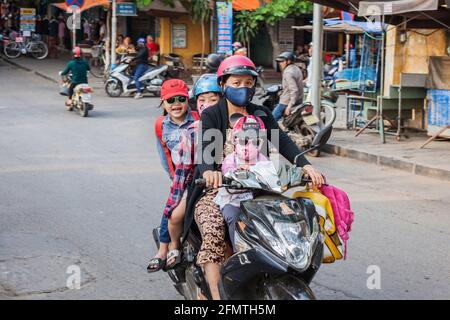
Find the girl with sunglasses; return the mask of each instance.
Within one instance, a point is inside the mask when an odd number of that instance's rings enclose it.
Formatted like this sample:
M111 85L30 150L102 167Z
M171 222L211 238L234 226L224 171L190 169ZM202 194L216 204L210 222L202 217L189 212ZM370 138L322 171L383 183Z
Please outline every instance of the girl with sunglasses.
M251 115L239 118L234 124L232 132L232 143L234 147L234 151L225 157L223 161L221 170L223 175L240 169L247 170L251 167L262 161L270 161L260 152L264 141L263 137L265 129L264 124L260 118ZM231 193L226 189L222 187L215 198L215 202L220 208L225 221L228 227L228 232L234 252L235 250L234 234L235 230L236 220L240 212L240 202L246 200L253 199L252 192L247 192Z

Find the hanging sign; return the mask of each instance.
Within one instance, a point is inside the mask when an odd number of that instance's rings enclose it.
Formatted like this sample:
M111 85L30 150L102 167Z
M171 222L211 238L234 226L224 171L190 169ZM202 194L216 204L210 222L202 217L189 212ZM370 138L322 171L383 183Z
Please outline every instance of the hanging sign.
M232 2L216 2L217 13L218 25L218 48L216 52L230 55L233 53L232 48L232 22L233 24Z
M36 21L36 9L32 8L20 8L20 30L23 31L30 31L34 32L35 31Z
M119 16L137 16L137 8L135 3L130 3L132 2L128 3L117 3L116 6L116 15Z

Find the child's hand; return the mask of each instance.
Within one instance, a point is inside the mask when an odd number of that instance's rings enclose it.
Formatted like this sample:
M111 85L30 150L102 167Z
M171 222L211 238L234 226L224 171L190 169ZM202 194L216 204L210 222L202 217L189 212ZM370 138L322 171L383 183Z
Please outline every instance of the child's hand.
M242 165L239 165L238 169L243 170L248 170L250 166L245 164L240 164Z

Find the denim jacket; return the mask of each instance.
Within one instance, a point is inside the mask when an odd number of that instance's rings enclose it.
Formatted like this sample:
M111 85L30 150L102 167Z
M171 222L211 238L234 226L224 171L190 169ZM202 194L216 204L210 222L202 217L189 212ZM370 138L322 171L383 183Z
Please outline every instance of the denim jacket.
M178 157L179 145L181 141L183 136L186 135L186 130L195 120L191 113L192 112L188 109L186 118L182 124L177 124L171 120L169 115L166 116L162 124L162 137L168 148L170 150L172 159L177 159ZM170 171L168 165L166 156L163 147L158 139L156 139L157 143L157 148L159 155L161 164L170 177ZM173 165L176 166L176 163Z

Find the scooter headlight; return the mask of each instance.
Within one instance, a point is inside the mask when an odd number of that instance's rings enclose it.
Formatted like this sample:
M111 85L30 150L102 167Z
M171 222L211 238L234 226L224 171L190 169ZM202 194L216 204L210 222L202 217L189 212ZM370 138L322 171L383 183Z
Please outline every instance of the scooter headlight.
M285 257L285 249L280 239L269 230L261 223L257 221L254 221L254 224L260 233L269 244L274 251L283 257Z
M274 228L280 237L284 245L285 251L285 256L288 262L299 269L303 269L307 267L312 254L311 247L318 235L318 225L316 219L314 219L314 224L316 224L316 230L311 234L306 221L302 221L295 223L285 223L277 222L274 224Z

